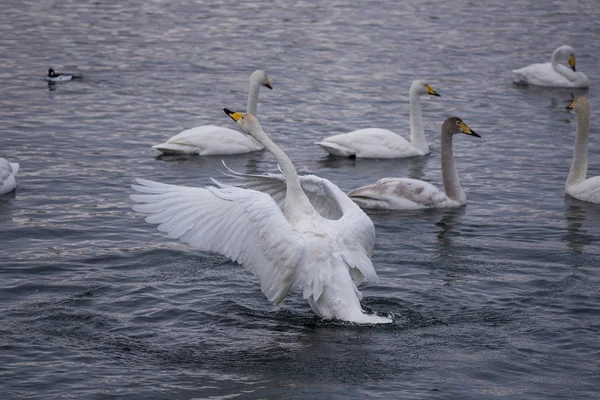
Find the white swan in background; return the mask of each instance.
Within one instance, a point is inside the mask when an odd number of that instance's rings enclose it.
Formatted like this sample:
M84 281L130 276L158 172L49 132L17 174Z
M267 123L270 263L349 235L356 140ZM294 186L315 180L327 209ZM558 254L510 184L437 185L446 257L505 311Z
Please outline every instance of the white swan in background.
M589 82L587 76L581 72L576 72L576 59L574 49L570 46L561 46L554 51L550 63L539 63L530 65L513 71L520 81L516 83L538 86L549 87L559 87L580 88L589 87ZM570 68L560 64L562 62L568 62Z
M417 80L412 83L409 93L410 111L410 142L403 137L391 131L385 129L373 128L362 129L343 134L336 135L328 137L316 143L332 155L337 156L371 158L404 158L425 155L429 153L429 147L426 141L421 114L420 96L424 94L436 96L441 96L423 80Z
M202 250L218 252L247 267L258 277L263 292L269 300L277 304L281 303L292 287L299 287L314 312L321 317L361 323L388 323L390 319L374 315L364 314L360 304L361 294L357 287L361 282L378 280L370 258L375 240L374 226L370 218L336 186L327 180L313 176L299 177L290 159L266 134L254 116L224 109L226 113L235 120L244 132L254 137L274 155L282 170L283 176L270 175L258 176L237 174L255 189L263 187L271 194L247 188L225 185L213 180L217 187L196 188L170 185L139 179L132 188L145 194L135 194L130 197L138 203L133 207L136 211L148 214L146 222L159 224L158 229Z
M254 151L262 150L264 147L252 137L243 134L236 130L212 125L205 125L186 130L172 137L164 143L151 146L165 154L187 154L210 155L224 155L246 153ZM247 105L247 112L256 116L258 98L260 87L264 86L272 90L268 77L263 70L258 70L251 74Z
M464 191L461 186L455 164L453 153L452 139L454 134L461 133L477 137L481 137L472 130L458 117L448 117L443 124L441 132L441 166L445 193L430 183L421 180L406 178L385 178L372 185L364 186L349 192L348 196L362 208L372 209L409 210L427 208L443 208L456 207L466 204L467 199Z
M600 176L596 176L591 178L587 178L588 160L588 143L590 120L590 104L588 99L584 97L576 97L572 103L567 108L574 110L577 115L577 131L574 148L572 164L566 183L566 193L579 200L595 203L600 203Z
M4 194L8 193L12 191L16 188L16 181L15 177L20 167L18 163L11 163L5 159L0 157L0 194Z

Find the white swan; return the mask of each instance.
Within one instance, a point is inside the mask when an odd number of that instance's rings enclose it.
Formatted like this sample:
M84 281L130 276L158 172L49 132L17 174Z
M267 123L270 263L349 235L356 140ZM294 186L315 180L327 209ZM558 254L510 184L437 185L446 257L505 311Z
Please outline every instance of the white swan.
M15 177L20 167L18 163L11 163L5 159L0 157L0 194L4 194L8 193L12 191L16 188L16 181Z
M577 115L577 131L574 148L572 164L566 183L566 193L579 200L595 203L600 203L600 176L596 176L591 178L587 178L588 160L588 143L590 120L590 104L587 98L583 97L576 97L572 103L566 108L573 109Z
M332 155L337 156L371 158L404 158L425 155L429 153L429 147L426 140L422 123L420 100L420 95L426 94L440 96L423 80L417 80L412 83L409 93L410 109L410 142L401 136L391 131L385 129L373 128L362 129L343 134L336 135L328 137L317 143Z
M398 210L432 208L443 208L456 207L466 204L467 199L460 183L454 160L452 142L453 134L462 133L477 137L481 137L472 130L458 117L448 117L443 124L441 132L441 165L445 194L432 184L419 180L407 178L385 178L372 185L364 186L349 192L348 196L362 208L369 209L391 209Z
M265 133L254 116L225 109L226 113L237 122L243 131L262 143L275 157L283 172L283 178L275 175L257 176L245 176L247 185L259 184L274 195L255 190L221 184L213 180L218 187L194 188L163 184L140 179L132 188L145 194L130 196L135 201L141 203L134 206L135 211L150 214L145 221L160 224L157 229L203 250L218 252L244 265L258 277L263 292L269 300L277 304L281 303L292 287L299 287L314 312L321 317L361 323L388 323L390 319L378 316L364 314L360 304L361 294L357 287L362 281L377 281L377 276L370 259L375 239L374 227L370 218L336 186L327 180L313 176L299 177L290 159Z
M210 155L224 155L246 153L254 151L262 150L264 147L252 137L243 134L236 130L212 125L205 125L186 130L172 137L164 143L151 146L165 154L187 154ZM247 104L247 112L251 114L256 115L259 90L262 85L272 90L268 77L263 70L258 70L250 75L250 85Z
M530 65L513 71L520 81L516 83L538 86L551 87L560 87L581 88L590 86L587 76L581 72L576 72L576 59L574 49L570 46L561 46L554 51L550 63L539 63ZM562 62L568 62L570 69L565 66L560 64Z

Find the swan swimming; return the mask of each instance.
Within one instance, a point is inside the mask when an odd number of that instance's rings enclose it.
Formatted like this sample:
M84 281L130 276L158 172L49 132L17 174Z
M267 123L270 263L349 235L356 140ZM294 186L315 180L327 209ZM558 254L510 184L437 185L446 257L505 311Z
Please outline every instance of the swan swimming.
M410 113L410 142L403 137L391 131L385 129L373 128L362 129L343 134L336 135L328 137L316 143L332 155L337 156L369 158L405 158L425 155L429 153L429 147L426 140L421 115L420 95L426 95L441 96L423 80L417 80L412 83L409 93Z
M16 188L16 181L15 177L20 167L19 163L11 163L5 159L0 157L0 194L4 194L8 193L12 191Z
M217 252L243 265L255 274L267 299L279 305L293 287L300 288L313 311L320 317L360 323L389 323L392 319L363 313L360 303L363 294L356 288L361 282L377 282L377 275L370 259L375 241L374 225L368 216L335 185L325 179L314 176L299 177L290 159L266 134L254 116L225 109L226 113L239 125L242 131L258 140L277 159L283 175L239 175L245 185L265 188L267 193L249 188L226 185L214 180L215 187L198 188L170 185L139 179L132 189L145 194L132 194L131 198L140 204L134 205L134 210L150 215L145 219L149 223L159 224L158 229L201 250Z
M576 129L577 131L575 141L572 163L565 187L566 193L577 199L588 202L596 203L600 203L600 176L596 176L591 178L587 178L588 160L588 142L590 122L590 104L588 99L580 96L575 98L574 101L566 108L574 110L577 116Z
M56 73L53 68L49 68L48 73L47 77L46 75L46 80L52 82L58 82L69 81L75 79L79 79L82 77L76 75L70 74Z
M516 83L530 85L548 87L559 87L582 88L589 87L589 82L587 76L581 72L576 72L576 59L574 49L570 46L561 46L554 51L550 63L539 63L530 65L513 71L520 81ZM559 63L568 62L570 69Z
M362 208L369 209L406 210L429 208L445 208L462 206L466 204L466 195L460 183L454 160L452 141L454 134L461 133L481 138L478 134L472 130L458 117L448 117L443 124L441 131L441 166L445 193L430 183L421 180L406 178L384 178L372 185L364 186L349 192L348 196Z
M243 134L236 130L213 125L205 125L186 130L172 137L164 143L151 146L165 154L187 154L210 155L225 155L246 153L265 149L262 145L252 137ZM266 74L263 70L257 70L250 75L250 84L247 103L247 112L256 116L258 98L260 87L264 86L272 90L272 87Z

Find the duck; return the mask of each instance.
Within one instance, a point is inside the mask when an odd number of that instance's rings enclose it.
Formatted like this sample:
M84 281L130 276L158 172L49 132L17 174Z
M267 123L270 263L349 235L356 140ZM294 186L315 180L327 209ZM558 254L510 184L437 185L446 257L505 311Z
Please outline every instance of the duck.
M537 63L518 69L512 71L518 79L517 84L547 87L580 88L585 88L589 87L589 81L587 77L584 73L576 71L576 61L575 50L570 46L565 45L558 48L553 52L550 63ZM563 62L568 63L569 67L561 64Z
M315 314L321 318L368 324L393 322L391 318L365 313L360 304L362 295L357 286L365 281L376 282L378 278L370 258L375 244L375 228L370 218L335 185L326 179L313 176L299 177L290 157L265 134L256 116L224 109L225 113L236 122L243 132L261 143L275 158L282 172L280 176L249 175L246 184L267 187L266 192L252 188L228 185L212 179L214 186L199 188L160 183L138 178L132 188L142 194L131 194L135 211L147 214L146 222L157 224L159 230L202 250L217 252L243 265L255 274L267 299L277 305L281 303L293 288L298 288Z
M418 179L402 178L383 178L374 184L361 187L349 192L348 196L363 209L403 210L412 210L430 208L444 208L459 207L467 204L467 197L460 183L453 155L453 136L458 133L480 138L481 136L474 131L457 116L447 117L442 126L441 133L441 163L444 191L429 183Z
M360 129L347 133L328 137L316 143L331 155L353 158L357 157L364 158L406 158L427 155L430 151L425 135L421 115L420 95L441 96L424 80L415 80L412 84L409 91L410 113L410 141L399 135L387 129L373 128Z
M74 75L72 74L56 73L53 68L49 68L48 73L46 80L50 82L60 82L69 81L75 79L79 79L82 77L80 76Z
M185 130L162 143L151 147L160 151L163 155L195 154L203 156L214 155L224 155L241 154L265 149L260 143L250 136L245 135L236 130L214 125L205 125ZM258 98L260 87L263 86L272 89L268 76L263 70L255 70L250 77L250 84L247 103L247 112L256 116Z
M575 98L567 108L575 111L577 119L576 122L576 136L571 167L566 181L565 190L567 194L579 200L598 204L600 201L600 176L595 176L587 179L588 159L588 141L590 125L590 102L586 97L580 96Z
M16 175L20 167L19 163L12 163L5 159L0 157L0 194L5 194L15 190L16 186Z

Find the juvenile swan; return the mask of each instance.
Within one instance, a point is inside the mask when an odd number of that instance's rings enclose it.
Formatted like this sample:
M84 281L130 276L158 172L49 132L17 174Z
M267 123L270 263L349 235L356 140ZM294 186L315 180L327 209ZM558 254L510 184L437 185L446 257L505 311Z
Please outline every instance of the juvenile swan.
M429 154L429 147L425 137L421 114L420 96L426 94L437 96L441 96L423 80L417 80L412 83L409 93L410 109L410 142L401 136L391 131L385 129L373 128L362 129L343 134L336 135L328 137L316 143L332 155L337 156L371 158L405 158Z
M362 281L377 281L377 276L370 259L375 239L374 227L369 217L338 188L327 180L316 177L304 177L301 182L292 163L285 153L267 137L254 115L224 110L235 121L245 133L252 136L274 155L283 173L283 181L275 179L262 186L285 184L285 199L276 189L282 208L269 194L255 190L221 184L213 179L217 187L195 188L163 184L141 179L132 188L145 194L130 195L138 204L133 207L137 211L148 214L146 222L159 224L158 229L202 250L218 252L245 266L258 277L263 292L268 300L280 304L293 286L300 288L313 311L320 317L362 323L388 323L391 319L364 314L360 304L361 294L357 287ZM310 200L303 188L303 184L315 187Z
M566 108L574 110L577 115L576 129L577 129L574 148L572 164L566 183L566 193L579 200L595 203L600 203L600 176L591 177L586 179L588 164L588 143L590 120L590 104L587 98L583 97L576 97L572 103Z
M0 194L4 194L8 193L12 191L16 188L16 181L15 177L20 167L18 163L11 163L5 159L0 157Z
M151 146L165 154L187 154L210 155L224 155L246 153L264 149L261 144L251 137L232 129L211 125L206 125L186 130L170 138L166 143ZM258 98L260 87L263 86L272 89L268 78L264 71L258 70L251 74L247 105L247 112L256 116Z
M466 196L461 186L455 164L453 154L452 139L454 134L461 133L477 137L481 137L472 130L458 117L448 117L443 124L441 132L441 165L445 194L432 184L419 180L407 178L384 178L372 185L362 187L349 192L348 196L362 208L369 209L392 209L397 210L431 208L441 208L456 207L466 204Z
M581 72L576 72L576 59L574 49L570 46L561 46L554 51L550 63L542 63L532 64L526 67L519 69L513 71L519 80L518 83L537 86L552 87L568 87L573 88L577 87L581 88L590 86L587 76ZM570 68L560 64L562 62L568 62Z

